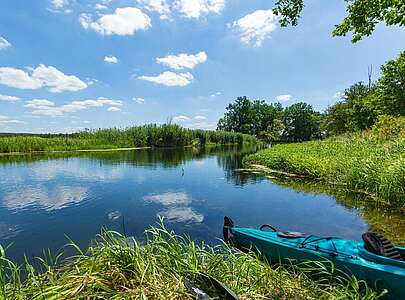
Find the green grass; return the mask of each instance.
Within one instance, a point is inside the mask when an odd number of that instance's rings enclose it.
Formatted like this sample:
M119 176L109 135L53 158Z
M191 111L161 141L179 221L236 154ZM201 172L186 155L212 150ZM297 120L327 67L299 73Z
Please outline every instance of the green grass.
M340 186L346 189L365 192L372 195L375 199L383 200L397 207L405 208L405 129L394 136L380 136L384 132L376 127L372 132L355 134L330 138L322 141L314 141L299 143L278 145L249 156L244 159L244 166L255 164L262 165L271 169L302 175L315 179L319 179L329 184Z
M115 232L103 231L92 245L85 251L70 241L69 246L76 250L77 255L62 260L61 255L53 256L47 252L33 264L26 262L23 266L18 266L7 260L5 253L0 246L0 299L74 299L194 299L185 288L183 283L185 277L193 278L198 274L208 274L227 284L241 299L376 299L378 295L367 287L359 293L359 282L354 279L331 281L315 281L310 279L305 272L296 268L271 267L252 254L237 254L224 245L213 247L202 243L198 244L186 236L178 236L173 232L169 232L163 224L159 227L153 227L146 231L147 239L142 245L134 240L130 240ZM319 272L327 272L320 265Z
M26 135L6 136L0 137L0 153L47 151L62 151L96 149L110 149L140 147L181 147L195 145L203 145L214 144L218 145L233 144L256 143L256 139L251 136L243 134L218 131L195 130L187 129L177 125L169 124L159 125L152 124L142 126L130 127L123 129L103 129L91 131L84 131L65 135L61 134L51 135Z

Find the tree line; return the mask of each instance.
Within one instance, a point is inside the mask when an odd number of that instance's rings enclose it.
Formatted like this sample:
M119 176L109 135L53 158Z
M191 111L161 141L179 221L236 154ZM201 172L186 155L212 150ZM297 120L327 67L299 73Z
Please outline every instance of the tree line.
M340 100L333 105L328 107L325 112L318 112L309 103L299 102L284 108L280 103L268 103L263 100L252 100L245 96L237 98L235 102L227 105L225 115L218 121L217 130L236 132L254 135L263 140L274 142L280 141L293 142L324 138L324 137L369 129L379 120L389 116L394 117L405 116L405 50L395 59L389 61L381 66L381 77L375 82L371 82L371 73L368 83L359 82L352 85L343 92Z

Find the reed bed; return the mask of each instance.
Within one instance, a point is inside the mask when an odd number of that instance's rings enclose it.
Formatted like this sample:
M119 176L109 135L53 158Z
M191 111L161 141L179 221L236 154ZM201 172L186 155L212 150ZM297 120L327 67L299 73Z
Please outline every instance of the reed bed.
M24 265L18 266L7 260L4 249L0 247L0 298L9 299L157 299L195 299L185 288L183 280L187 277L191 279L198 274L208 274L227 284L241 299L377 299L379 295L366 286L361 289L361 283L352 278L340 281L315 281L310 279L305 272L296 268L271 267L252 254L237 254L225 245L211 246L201 243L197 244L190 237L177 235L170 230L169 232L161 222L161 226L153 227L146 231L147 241L141 244L116 232L103 230L94 243L85 252L70 240L68 246L74 248L78 254L62 260L62 254L54 256L47 252L33 264L26 261ZM320 265L320 272L326 272Z
M330 138L322 141L314 141L290 144L280 144L247 157L243 160L246 166L254 164L262 165L272 169L306 176L307 178L319 179L330 184L334 184L349 190L360 191L370 194L377 200L382 200L400 208L405 208L405 117L401 122L397 122L399 127L388 129L380 124L374 127L372 131Z
M214 144L218 145L233 144L256 143L256 139L252 136L243 134L219 131L195 130L187 129L177 125L171 124L158 125L154 124L132 127L123 129L113 128L79 132L65 135L61 134L26 135L6 136L0 137L0 153L23 152L25 153L39 151L63 151L76 150L130 148L135 147L180 147L194 145L199 145Z

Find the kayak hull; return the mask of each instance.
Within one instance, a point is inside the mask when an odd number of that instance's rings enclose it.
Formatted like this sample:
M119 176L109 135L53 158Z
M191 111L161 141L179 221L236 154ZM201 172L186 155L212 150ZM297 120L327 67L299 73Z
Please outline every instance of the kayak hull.
M255 251L271 263L292 264L314 262L331 262L328 266L334 266L334 268L349 275L353 275L358 279L366 281L369 286L380 291L387 289L388 293L385 299L405 299L405 262L400 261L396 261L391 264L383 264L372 261L370 257L364 259L364 248L363 243L354 241L335 238L322 238L314 236L295 238L283 238L278 236L277 232L270 232L252 228L247 228L229 227L230 240L240 248ZM405 250L401 248L401 252Z

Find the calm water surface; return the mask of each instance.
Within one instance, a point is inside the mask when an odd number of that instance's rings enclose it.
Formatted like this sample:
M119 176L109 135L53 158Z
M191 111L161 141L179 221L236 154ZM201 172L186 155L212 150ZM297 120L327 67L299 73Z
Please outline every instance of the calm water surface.
M188 233L196 239L214 242L221 237L221 228L224 215L232 216L239 225L255 226L265 223L270 223L281 229L297 230L314 234L339 236L359 240L362 233L373 226L402 241L404 237L397 234L405 231L404 217L399 214L390 213L347 199L318 192L296 184L277 184L263 176L233 171L240 167L241 157L255 149L213 148L199 150L191 149L171 150L137 150L131 151L21 156L6 156L0 158L0 244L5 245L13 242L7 256L20 262L24 253L29 257L39 255L44 247L55 251L67 243L64 233L82 246L86 246L103 226L141 238L144 230L152 224L156 224L159 215L165 217L168 227L180 233Z

